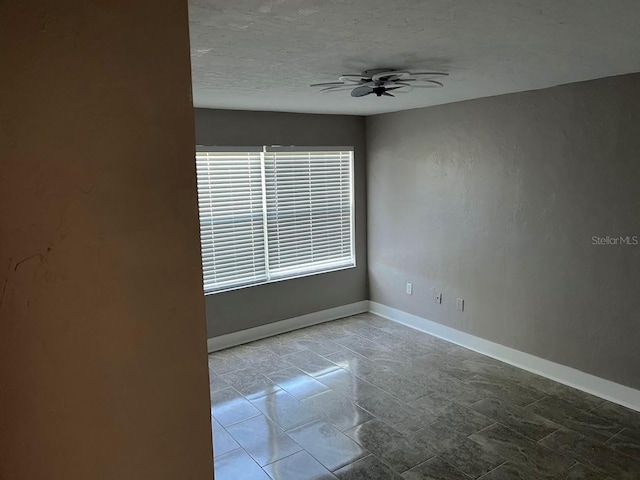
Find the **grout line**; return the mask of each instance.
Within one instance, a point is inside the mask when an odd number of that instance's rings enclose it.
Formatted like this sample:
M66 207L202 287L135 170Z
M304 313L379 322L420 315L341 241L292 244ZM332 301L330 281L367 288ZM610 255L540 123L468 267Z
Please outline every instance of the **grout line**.
M548 448L550 447L547 447L541 443L544 440L558 432L564 428L566 429L567 428L561 425L560 424L559 428L550 433L544 437L536 441L536 443L537 443L544 447Z
M483 478L487 478L488 475L498 469L504 465L508 463L508 459L501 464L496 467L483 475L476 480L482 480Z
M476 432L466 435L466 439L467 438L473 441L474 440L469 438L473 435L475 435L481 433L484 431L497 425L500 423L494 420L493 423L481 429ZM455 431L457 431L451 427L447 427ZM449 426L444 423L442 423L446 426ZM489 419L492 420L494 419Z
M364 450L369 453L368 454L355 460L330 471L333 474L339 470L343 468L345 468L352 465L361 460L363 460L370 457L375 457L372 453L367 450ZM329 470L326 466L325 468Z
M284 460L293 456L303 451L308 453L306 449L305 449L300 445L292 439L291 440L302 449L298 451L284 457L280 458L262 466L260 467L262 468L266 467L282 460Z
M609 442L613 440L625 430L625 428L621 428L623 429L621 430L612 436L602 444L609 446L608 443ZM610 448L612 448L611 446Z
M545 395L545 396L531 403L521 407L519 407L525 410L534 405L550 397L549 395ZM530 410L528 410L532 413L536 413ZM543 418L547 418L541 415L539 416L542 416ZM549 419L548 419L546 420L551 420Z
M319 420L324 421L326 421L322 418L320 416L309 421L299 425L295 426L293 426L287 430L286 431L283 427L279 427L286 433L289 434L289 432L295 429L297 429L310 424ZM330 422L326 422L324 423L328 423Z
M585 409L584 411L588 413L593 413L593 411L600 407L606 403L607 403L607 400L604 400L603 402L589 409Z
M244 451L243 447L238 444L238 447L234 448L233 449L228 451L223 454L216 454L215 452L216 448L215 447L215 442L213 446L214 456L214 463L221 457L235 452L238 450L242 450Z

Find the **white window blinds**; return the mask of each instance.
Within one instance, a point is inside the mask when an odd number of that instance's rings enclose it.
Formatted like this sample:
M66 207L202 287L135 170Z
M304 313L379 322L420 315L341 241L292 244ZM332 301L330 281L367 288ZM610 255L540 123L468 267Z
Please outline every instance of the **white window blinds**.
M204 282L205 292L246 284L254 283L266 280L265 245L263 214L263 192L261 152L197 152L196 157L197 180Z
M269 151L265 153L267 228L269 249L268 260L271 277L283 276L300 272L336 268L353 264L352 250L351 181L351 151Z
M353 152L351 148L323 148L265 147L251 151L218 148L199 151L196 156L201 237L205 292L212 292L353 266L355 262L353 227Z

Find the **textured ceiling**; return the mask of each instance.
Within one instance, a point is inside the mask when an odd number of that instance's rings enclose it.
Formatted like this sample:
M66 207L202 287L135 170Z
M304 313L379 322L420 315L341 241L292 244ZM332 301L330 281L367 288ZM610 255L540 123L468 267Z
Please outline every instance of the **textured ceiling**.
M546 87L572 82L640 71L640 0L230 0L190 0L191 53L194 102L196 107L324 113L374 114ZM314 82L335 81L341 73L354 73L377 67L432 69L450 72L444 88L415 90L394 98L372 96L351 99L348 91L321 95L307 85Z

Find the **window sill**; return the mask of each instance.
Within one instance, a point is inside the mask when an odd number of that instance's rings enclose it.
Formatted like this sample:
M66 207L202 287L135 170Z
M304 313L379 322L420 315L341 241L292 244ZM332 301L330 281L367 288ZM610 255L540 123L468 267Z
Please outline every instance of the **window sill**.
M219 290L204 292L205 297L222 293L226 293L234 291L276 283L324 274L337 272L357 268L355 263L352 265L337 267L332 269L317 271L313 271L293 276L287 276L280 278L276 278L257 283L252 283L244 285L239 285Z

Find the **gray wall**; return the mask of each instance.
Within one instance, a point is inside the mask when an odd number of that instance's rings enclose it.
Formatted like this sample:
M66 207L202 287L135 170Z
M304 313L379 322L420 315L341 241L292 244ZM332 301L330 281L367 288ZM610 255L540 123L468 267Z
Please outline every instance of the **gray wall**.
M377 116L367 118L369 276L371 299L522 351L636 388L640 387L640 246L592 246L592 236L640 235L640 75L630 75L541 90ZM465 312L456 311L456 296L466 299ZM404 294L405 281L414 282L414 295ZM443 292L444 303L438 306L433 299L434 292Z
M363 117L201 109L195 109L196 144L228 146L254 146L275 144L305 146L354 146L355 192L356 268L283 281L206 296L207 324L208 336L212 337L262 325L322 310L368 299L367 271L365 147L364 122Z

